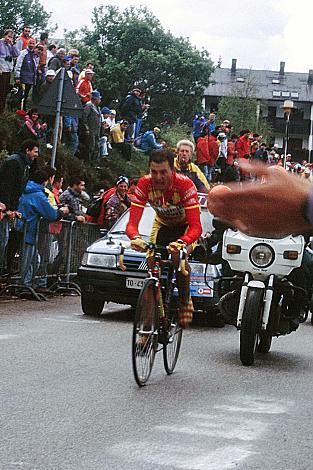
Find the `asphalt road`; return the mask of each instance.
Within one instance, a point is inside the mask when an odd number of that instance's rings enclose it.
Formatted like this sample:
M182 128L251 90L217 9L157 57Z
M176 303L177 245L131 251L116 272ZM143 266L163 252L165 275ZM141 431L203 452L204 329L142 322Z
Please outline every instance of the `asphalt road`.
M225 470L229 469L266 470L313 470L312 422L313 342L313 328L309 322L287 337L274 340L272 352L264 357L258 357L254 366L249 368L241 366L238 355L238 333L231 327L220 329L194 328L184 334L182 348L176 372L168 378L163 370L162 357L158 357L148 386L139 390L132 376L130 353L131 325L131 312L111 303L108 313L99 320L86 318L80 313L79 298L67 297L43 303L26 301L8 302L0 301L0 359L1 363L0 406L0 470L140 470L144 469Z

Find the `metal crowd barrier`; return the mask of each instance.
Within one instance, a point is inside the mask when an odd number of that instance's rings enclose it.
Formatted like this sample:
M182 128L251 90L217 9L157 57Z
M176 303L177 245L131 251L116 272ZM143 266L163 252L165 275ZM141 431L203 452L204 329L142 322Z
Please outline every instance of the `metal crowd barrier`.
M26 286L23 281L23 260L26 252L25 247L25 237L27 229L27 224L24 224L23 232L20 245L15 256L16 260L17 275L6 275L5 278L0 276L0 283L5 284L0 292L0 296L6 293L24 294L26 290L31 296L37 300L47 300L44 294L37 291L44 289L48 293L67 292L69 293L80 294L80 289L78 285L75 281L76 274L86 248L101 237L100 229L98 225L90 223L83 223L64 220L51 223L41 218L37 226L35 246L31 268L33 273L32 277L31 284ZM5 257L3 264L6 267Z

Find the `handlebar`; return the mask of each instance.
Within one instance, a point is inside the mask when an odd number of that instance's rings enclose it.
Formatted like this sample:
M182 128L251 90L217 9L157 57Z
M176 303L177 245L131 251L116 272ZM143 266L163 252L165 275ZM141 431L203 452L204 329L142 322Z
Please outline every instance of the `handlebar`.
M180 259L178 271L181 272L183 276L188 276L189 274L188 270L186 268L187 255L187 251L186 248L182 248L184 249L179 250L179 259ZM124 255L125 249L130 247L132 245L129 243L126 245L121 243L120 245L119 258L119 266L122 271L126 271L126 267L124 263ZM148 243L147 246L146 252L150 252L152 253L156 251L162 251L167 250L168 252L168 246L157 245L152 243Z

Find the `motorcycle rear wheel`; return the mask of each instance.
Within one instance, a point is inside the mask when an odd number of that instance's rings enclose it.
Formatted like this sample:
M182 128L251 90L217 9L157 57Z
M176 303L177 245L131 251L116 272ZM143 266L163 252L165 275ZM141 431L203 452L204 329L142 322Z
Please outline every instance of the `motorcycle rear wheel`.
M240 359L243 365L248 366L252 365L254 362L254 354L256 350L258 339L258 333L260 326L260 320L262 311L264 290L253 288L249 288L247 295L243 313L240 334Z

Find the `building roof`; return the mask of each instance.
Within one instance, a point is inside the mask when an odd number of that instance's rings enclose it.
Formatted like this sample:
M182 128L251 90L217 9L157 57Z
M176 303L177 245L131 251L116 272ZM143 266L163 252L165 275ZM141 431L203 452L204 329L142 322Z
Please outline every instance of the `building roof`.
M229 96L231 89L235 86L239 89L244 86L246 80L250 76L253 83L255 83L256 90L256 98L264 100L272 100L279 101L290 100L302 102L313 102L313 71L306 73L284 72L284 63L281 63L281 72L277 71L244 69L236 69L236 62L232 68L216 68L210 79L211 83L204 91L204 96L214 96L218 97Z

